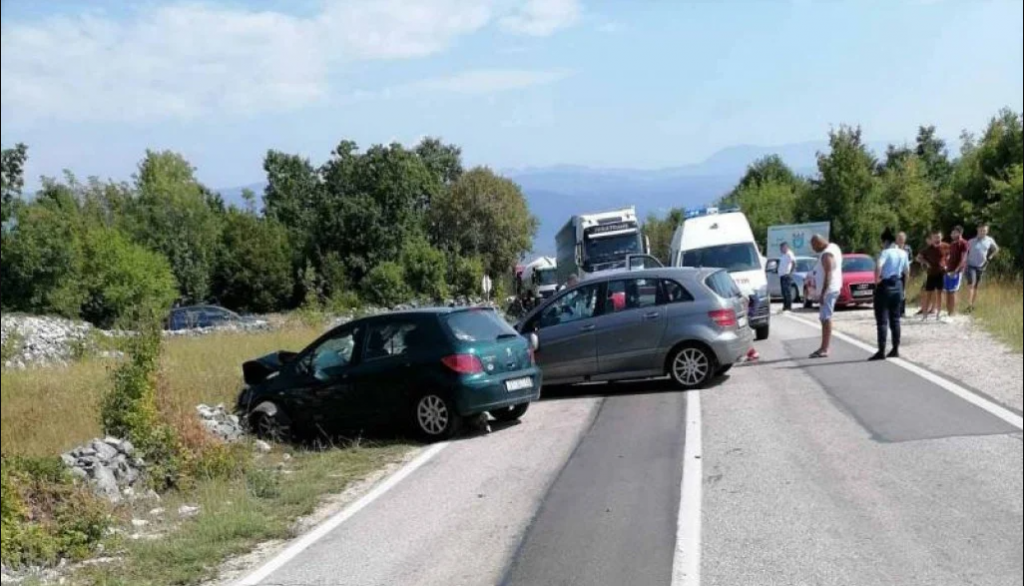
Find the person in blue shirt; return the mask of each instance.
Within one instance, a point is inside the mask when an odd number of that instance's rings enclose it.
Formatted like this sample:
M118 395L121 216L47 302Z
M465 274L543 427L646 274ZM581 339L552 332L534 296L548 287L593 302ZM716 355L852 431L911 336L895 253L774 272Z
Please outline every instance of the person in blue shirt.
M891 230L887 230L882 234L883 248L876 266L876 285L874 305L878 335L879 352L870 359L874 361L880 361L889 358L898 358L901 339L901 308L904 291L904 283L910 273L910 259L906 251L896 244L896 239ZM890 329L892 334L892 351L886 355L887 339Z

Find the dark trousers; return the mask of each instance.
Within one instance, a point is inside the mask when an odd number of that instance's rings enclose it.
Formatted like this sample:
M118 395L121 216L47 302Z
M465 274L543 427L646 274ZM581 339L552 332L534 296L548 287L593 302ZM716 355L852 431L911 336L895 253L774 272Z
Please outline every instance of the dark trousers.
M900 277L901 289L900 314L902 317L906 317L906 296L907 282L907 278L905 275Z
M878 347L880 352L884 352L886 348L888 335L891 330L893 349L899 349L901 341L901 311L904 300L902 280L896 278L881 282L876 290L874 307L876 319L878 336Z
M780 284L782 291L781 290L783 301L783 309L786 311L791 311L793 304L793 278L789 275L784 275L780 277Z

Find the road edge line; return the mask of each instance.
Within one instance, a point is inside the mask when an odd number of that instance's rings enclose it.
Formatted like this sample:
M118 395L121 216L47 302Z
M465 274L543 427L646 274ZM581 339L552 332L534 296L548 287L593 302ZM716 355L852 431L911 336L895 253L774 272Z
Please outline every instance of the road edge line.
M389 477L357 501L295 541L271 560L249 575L235 583L236 586L258 586L269 577L366 508L382 497L430 461L451 444L445 442L433 445Z
M679 511L677 526L676 547L673 565L672 586L699 586L701 582L702 537L703 469L702 414L700 391L692 391L686 395L686 417L684 454Z
M994 401L985 398L949 380L900 358L887 361L906 370L938 386L1020 430L1024 431L1024 419L1010 410ZM872 354L878 349L851 336L834 330L832 336ZM792 315L785 315L791 320L820 331L820 324Z

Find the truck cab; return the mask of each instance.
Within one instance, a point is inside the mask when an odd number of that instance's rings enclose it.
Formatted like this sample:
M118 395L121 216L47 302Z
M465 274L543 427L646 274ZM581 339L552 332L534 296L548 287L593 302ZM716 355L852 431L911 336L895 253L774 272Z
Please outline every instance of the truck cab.
M749 314L751 327L755 332L758 340L766 340L770 334L771 307L766 274L766 259L758 248L749 221L740 210L720 210L716 208L705 208L700 210L688 211L685 219L673 235L670 254L673 267L720 268L730 273L739 289L751 302Z
M632 268L630 258L644 256L650 249L644 236L634 206L620 210L588 214L574 215L556 236L558 275L558 282L564 284L570 275L576 275L581 281L599 273L614 270L628 270Z

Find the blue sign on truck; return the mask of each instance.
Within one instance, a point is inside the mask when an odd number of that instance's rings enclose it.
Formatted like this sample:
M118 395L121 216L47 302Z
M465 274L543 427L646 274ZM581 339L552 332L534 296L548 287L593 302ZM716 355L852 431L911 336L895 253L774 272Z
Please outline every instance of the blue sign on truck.
M766 256L773 257L778 256L781 244L788 243L796 256L812 257L817 256L811 246L811 240L814 235L819 234L828 239L830 235L830 222L818 222L805 224L773 226L768 229Z

